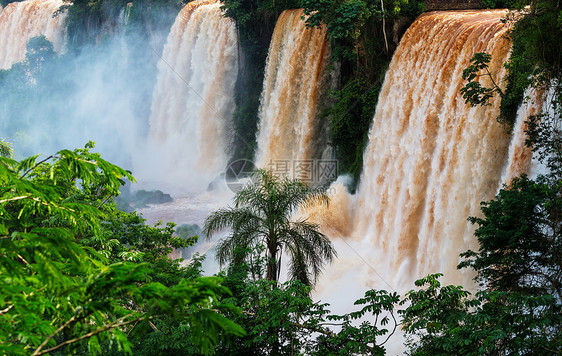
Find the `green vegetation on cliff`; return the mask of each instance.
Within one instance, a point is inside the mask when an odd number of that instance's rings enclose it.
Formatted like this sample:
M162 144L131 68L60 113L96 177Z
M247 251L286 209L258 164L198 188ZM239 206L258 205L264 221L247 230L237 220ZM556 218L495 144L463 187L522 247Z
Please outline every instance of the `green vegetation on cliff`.
M285 10L300 7L299 0L280 1L260 0L225 0L222 7L226 16L233 19L236 23L238 31L240 44L240 67L235 92L236 111L233 116L235 134L232 160L243 158L252 160L256 146L256 135L258 120L259 102L263 84L264 73L269 45L278 16Z
M340 163L340 173L350 173L357 180L362 169L363 153L367 143L369 127L375 112L378 96L387 68L400 35L400 29L393 26L396 21L401 21L403 27L412 22L423 10L423 1L395 0L383 2L374 0L346 1L340 0L329 1L317 0L303 0L302 4L307 15L307 25L312 27L326 25L332 49L334 63L338 63L340 82L340 88L333 92L334 104L326 109L324 113L330 121L330 140L336 151L336 157Z
M525 89L530 86L546 88L550 85L553 78L558 80L556 87L557 95L561 94L560 80L562 76L562 60L560 54L562 50L562 8L559 1L543 0L541 1L532 1L530 7L522 10L523 18L515 17L516 22L510 34L513 44L511 57L507 64L508 72L508 82L504 97L502 99L501 112L503 121L512 124L518 106L523 98Z
M223 7L226 16L233 18L236 22L239 30L242 61L236 91L237 108L233 118L236 132L233 160L241 158L252 158L254 153L260 95L262 90L264 71L269 44L277 18L283 10L303 7L306 14L313 15L305 19L311 28L326 23L333 53L331 70L339 70L340 87L332 93L334 104L324 109L323 117L331 122L331 143L336 149L337 157L340 162L341 173L350 173L357 179L362 168L362 153L366 144L368 129L376 108L376 102L385 72L396 44L392 38L394 20L408 18L411 22L423 10L423 3L418 1L397 0L387 2L383 12L379 1L320 1L312 0L279 2L250 0L225 0Z

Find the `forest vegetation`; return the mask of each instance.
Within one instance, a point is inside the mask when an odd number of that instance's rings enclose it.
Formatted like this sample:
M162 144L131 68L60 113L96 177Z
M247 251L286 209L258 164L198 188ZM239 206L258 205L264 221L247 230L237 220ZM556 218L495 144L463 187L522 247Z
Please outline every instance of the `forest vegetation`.
M480 87L478 77L485 74L488 55L478 54L466 72L465 99L473 105L484 105L491 95L502 96L500 121L510 131L516 110L529 86L550 93L551 109L529 119L529 144L548 170L535 178L520 176L502 189L493 200L482 202L482 217L468 218L475 226L479 250L462 252L459 267L474 270L479 289L473 294L465 286L441 285L440 274L421 276L411 291L402 296L393 291L369 290L355 304L356 310L342 315L331 314L329 305L314 301L310 294L323 265L336 257L330 242L311 223L290 220L294 208L311 196L305 186L294 181L280 181L261 171L256 181L235 196L234 206L212 213L203 229L206 235L229 226L232 234L219 244L219 257L225 268L215 276L203 276L202 263L205 257L196 255L186 267L169 257L170 251L195 244L199 236L180 235L173 224L149 226L138 213L118 210L115 200L126 181L135 182L131 173L101 158L90 141L84 148L59 151L50 155L15 158L8 138L0 143L0 354L16 355L69 354L139 355L198 354L241 355L316 355L383 354L400 327L406 335L405 351L412 355L550 355L562 353L562 142L560 128L562 88L562 9L558 0L504 1L485 0L482 4L489 7L510 7L512 53L506 66L509 72L505 89ZM396 45L391 37L393 21L403 18L412 20L423 11L423 2L402 0L370 0L224 0L224 14L236 21L246 64L241 66L237 86L235 130L241 141L235 143L233 159L253 156L253 148L241 142L255 142L259 98L268 45L278 14L286 8L304 7L309 27L326 24L335 62L339 64L340 85L324 112L331 125L331 140L345 171L358 178L368 130L387 65ZM24 114L29 106L47 91L47 82L60 81L59 97L72 90L67 77L50 75L66 56L104 42L104 24L113 21L125 1L80 1L68 5L69 54L57 55L45 37L37 37L28 42L26 60L0 72L0 108ZM183 2L166 0L135 2L130 30L147 37L156 27L169 27ZM279 280L280 248L290 251L293 273L288 281ZM143 48L136 48L137 60L144 58ZM52 118L65 110L53 107ZM324 195L313 191L312 198L324 199Z

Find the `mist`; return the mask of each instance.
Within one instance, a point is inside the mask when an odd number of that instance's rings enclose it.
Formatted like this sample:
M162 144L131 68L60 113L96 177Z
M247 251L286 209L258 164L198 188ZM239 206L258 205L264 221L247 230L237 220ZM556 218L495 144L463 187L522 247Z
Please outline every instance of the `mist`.
M46 46L39 49L41 60L31 63L29 57L22 62L12 63L12 69L0 72L0 136L13 144L18 158L40 153L48 156L63 148L73 149L82 147L89 141L97 142L95 150L108 160L132 171L139 182L134 189L161 189L180 195L204 191L210 182L222 173L228 160L228 127L234 107L232 96L237 72L237 39L232 21L221 18L218 5L201 12L201 18L191 24L175 24L171 33L169 27L153 28L148 31L138 31L128 24L128 8L124 9L110 28L105 28L95 36L95 43L71 49L67 42L53 46L54 53ZM0 39L11 37L10 42L0 40L0 53L6 53L11 47L22 46L33 36L44 35L50 40L66 35L64 13L51 17L56 8L42 6L38 11L19 11L18 18L1 17L3 22L17 21L38 27L33 31L26 31L19 39L15 34L7 32L13 24L0 23ZM191 47L177 51L174 42L164 46L167 41L177 41L177 36L193 36ZM22 7L25 3L7 5L3 13L11 7ZM227 49L216 58L215 54L221 46ZM40 21L52 23L59 27L48 26ZM216 47L209 47L207 43L216 43ZM38 17L37 12L49 13ZM186 63L179 62L187 58Z

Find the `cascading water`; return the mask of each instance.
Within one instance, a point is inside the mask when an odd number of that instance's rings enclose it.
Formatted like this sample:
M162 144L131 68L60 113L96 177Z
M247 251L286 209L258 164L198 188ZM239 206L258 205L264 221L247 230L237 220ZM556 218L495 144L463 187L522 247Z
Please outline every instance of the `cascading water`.
M317 117L318 106L323 89L329 81L328 73L324 70L329 62L329 46L326 40L326 29L307 29L302 18L304 14L302 9L283 11L276 24L269 50L259 113L258 149L256 155L256 164L260 167L276 169L275 165L281 162L288 162L290 167L299 162L319 158L325 145L324 127Z
M238 45L235 24L229 19L223 18L218 1L203 0L191 2L185 6L177 17L169 35L161 60L158 65L159 74L153 96L150 121L150 133L152 144L147 155L152 157L150 170L160 177L163 175L173 183L178 183L191 189L199 183L200 188L205 188L211 178L225 169L228 157L227 152L229 141L228 133L234 107L234 87L238 70ZM191 178L209 175L200 182L196 182Z
M385 80L370 135L361 183L354 235L368 238L386 257L394 279L399 276L394 272L403 272L408 281L432 272L447 272L446 280L461 281L455 270L459 261L458 254L473 246L473 226L465 219L480 213L480 201L492 198L496 192L509 145L509 134L496 122L500 100L496 96L489 107L469 107L458 93L464 84L461 71L469 65L469 60L477 51L492 54L490 69L496 83L501 83L506 71L502 65L507 59L511 45L505 37L508 28L501 21L504 11L425 13L409 28L395 54ZM362 215L363 209L372 211L368 216ZM483 77L486 87L492 84Z
M526 145L527 135L527 119L532 116L537 115L543 110L544 98L544 90L530 89L525 92L525 101L518 110L508 155L509 158L504 170L501 180L502 184L509 185L512 179L525 173L527 174L532 173L532 163L533 153L531 147Z
M509 28L501 20L506 11L486 11L433 12L421 15L404 35L394 55L385 79L369 136L369 143L364 156L364 167L357 196L346 197L341 185L335 185L336 206L347 219L331 220L333 207L324 212L313 211L312 219L321 223L326 232L338 232L343 239L334 239L341 257L326 271L324 279L330 283L320 283L318 294L329 299L345 299L338 290L379 288L401 291L413 288L413 281L430 273L443 272L443 282L471 286L471 272L456 270L460 253L476 246L474 227L466 219L470 216L480 216L480 202L493 198L502 182L502 172L505 179L524 172L530 159L523 145L514 143L510 149L511 135L495 120L499 113L500 97L493 98L488 106L472 107L465 103L458 91L467 83L462 79L462 70L470 65L469 60L477 51L492 54L490 68L494 81L502 85L506 71L502 64L507 60L511 45L505 35ZM490 79L482 75L480 79L484 86L491 86ZM520 116L532 114L533 110L520 110ZM524 131L519 125L516 131Z
M27 0L22 2L13 2L7 5L0 13L0 69L8 69L15 63L22 61L25 57L27 41L34 36L43 35L52 42L56 52L62 51L65 41L66 30L64 24L66 16L66 12L61 12L54 16L55 12L64 4L62 0Z

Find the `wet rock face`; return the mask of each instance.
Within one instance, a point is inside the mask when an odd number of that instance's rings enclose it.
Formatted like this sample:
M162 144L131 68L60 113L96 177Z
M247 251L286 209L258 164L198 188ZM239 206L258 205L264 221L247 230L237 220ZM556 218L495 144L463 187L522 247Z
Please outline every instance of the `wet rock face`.
M481 0L427 0L425 3L425 11L444 10L458 10L477 9L481 9Z

